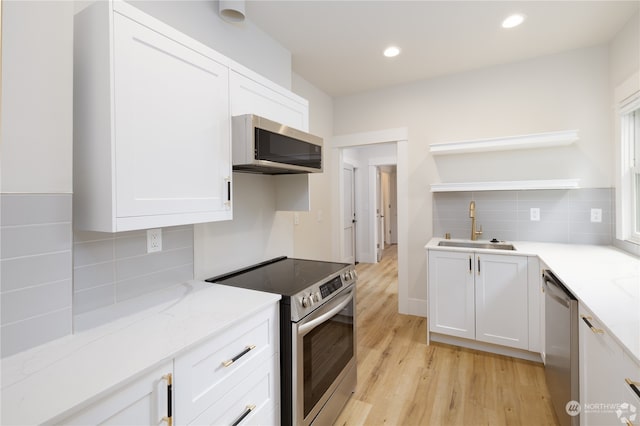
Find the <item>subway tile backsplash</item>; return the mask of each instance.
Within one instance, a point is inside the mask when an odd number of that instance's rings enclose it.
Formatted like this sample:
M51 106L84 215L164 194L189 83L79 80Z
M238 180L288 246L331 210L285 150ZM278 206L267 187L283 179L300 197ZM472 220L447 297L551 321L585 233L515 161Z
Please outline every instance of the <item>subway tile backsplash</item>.
M1 316L0 320L1 356L5 357L66 335L72 332L72 194L0 194L0 230L1 234L0 271Z
M72 194L0 194L0 230L1 234L0 269L0 321L1 357L6 357L72 333L76 317L93 313L110 306L118 307L120 303L193 279L193 225L162 228L163 251L146 254L146 231L119 232L118 234L72 231ZM148 300L157 300L156 296L149 296Z
M193 279L193 225L166 228L162 229L162 251L147 254L146 231L133 231L113 234L106 233L75 231L74 236L74 259L73 272L74 278L73 305L74 317L97 309L103 308L177 284Z
M614 190L610 188L589 189L460 192L433 193L433 235L442 237L449 232L453 238L470 238L471 221L468 215L469 204L472 199L476 202L476 210L477 224L483 227L483 235L479 238L518 241L532 241L566 243L609 245L613 243L615 213L614 208ZM596 223L590 221L591 208L602 209L602 222ZM540 221L530 221L530 208L540 208Z

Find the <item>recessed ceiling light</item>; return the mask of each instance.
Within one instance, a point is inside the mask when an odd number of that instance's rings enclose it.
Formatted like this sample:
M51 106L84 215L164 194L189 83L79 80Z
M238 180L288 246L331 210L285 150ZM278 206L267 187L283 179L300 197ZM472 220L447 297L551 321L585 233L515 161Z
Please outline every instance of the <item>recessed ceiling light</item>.
M394 46L389 46L391 47L386 48L383 53L385 57L393 57L397 56L400 52L400 50L399 48Z
M502 25L503 28L513 28L519 25L524 21L525 17L524 15L520 14L513 14L503 20Z

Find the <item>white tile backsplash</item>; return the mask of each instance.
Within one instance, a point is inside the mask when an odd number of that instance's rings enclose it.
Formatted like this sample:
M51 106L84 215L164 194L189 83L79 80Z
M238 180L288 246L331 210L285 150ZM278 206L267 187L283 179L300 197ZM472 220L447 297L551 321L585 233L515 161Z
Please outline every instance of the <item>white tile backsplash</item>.
M31 348L70 334L72 329L72 309L70 305L69 307L58 311L51 312L2 326L1 331L2 349L3 357L11 355Z
M610 245L613 241L613 234L615 215L613 204L614 190L610 188L588 189L466 192L444 193L433 193L434 236L442 236L449 232L453 238L470 238L470 219L468 215L469 202L473 199L476 203L477 224L482 226L483 232L481 239L519 240L549 242ZM594 223L590 222L590 208L602 208L602 223ZM540 208L540 221L530 221L530 208Z
M0 194L1 215L0 227L1 239L0 265L1 293L0 337L2 341L1 356L5 357L72 333L72 249L71 212L72 194Z
M5 357L69 334L73 331L73 317L105 307L112 306L135 297L148 295L158 290L193 279L193 225L163 228L163 251L151 254L146 254L146 231L133 231L113 234L96 232L72 231L72 194L0 194L1 229L0 254L0 337L2 341L1 356Z
M156 291L193 279L193 225L163 228L163 251L147 254L146 231L131 231L120 233L74 232L74 284L73 301L74 315L81 315L102 308L116 305L132 298L147 295Z

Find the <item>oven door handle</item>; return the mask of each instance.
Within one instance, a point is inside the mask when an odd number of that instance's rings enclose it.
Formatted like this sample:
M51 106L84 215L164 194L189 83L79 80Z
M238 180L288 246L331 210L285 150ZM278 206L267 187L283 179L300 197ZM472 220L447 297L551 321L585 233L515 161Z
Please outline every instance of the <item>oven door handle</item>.
M298 334L303 336L342 310L352 301L353 297L353 290L350 290L348 295L344 296L344 300L337 305L318 317L313 319L298 327Z

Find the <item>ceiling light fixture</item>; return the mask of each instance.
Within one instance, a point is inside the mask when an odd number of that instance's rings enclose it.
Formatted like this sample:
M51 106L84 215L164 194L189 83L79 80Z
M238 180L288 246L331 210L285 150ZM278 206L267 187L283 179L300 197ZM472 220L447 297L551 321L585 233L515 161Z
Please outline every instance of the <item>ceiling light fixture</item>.
M235 23L239 23L244 21L245 17L245 4L244 0L219 0L219 14L221 18L228 22Z
M516 27L517 26L521 24L522 24L525 19L525 16L521 14L513 14L504 19L502 23L502 27L507 29Z
M391 47L386 48L383 53L385 57L389 57L389 58L397 56L400 52L400 50L399 48L394 46L389 46Z

